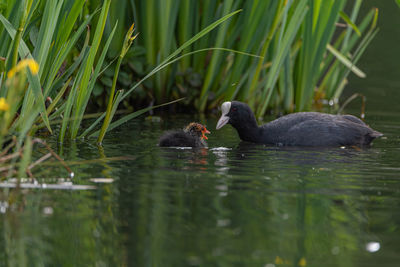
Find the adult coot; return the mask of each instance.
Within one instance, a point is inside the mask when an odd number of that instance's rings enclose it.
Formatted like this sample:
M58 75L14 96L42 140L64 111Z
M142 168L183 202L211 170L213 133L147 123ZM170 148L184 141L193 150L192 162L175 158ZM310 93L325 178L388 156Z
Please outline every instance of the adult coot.
M188 125L182 130L169 131L162 135L159 141L159 146L166 147L207 147L206 139L208 139L205 134L210 134L206 127L199 123L192 122Z
M336 115L314 112L302 112L290 114L277 119L261 126L257 125L256 119L252 111L248 105L244 103L236 101L224 102L221 107L222 115L217 124L216 129L219 129L229 122L237 131L242 140L257 143L291 146L364 146L369 144L374 139L383 135L383 134L372 129L357 117L350 115Z

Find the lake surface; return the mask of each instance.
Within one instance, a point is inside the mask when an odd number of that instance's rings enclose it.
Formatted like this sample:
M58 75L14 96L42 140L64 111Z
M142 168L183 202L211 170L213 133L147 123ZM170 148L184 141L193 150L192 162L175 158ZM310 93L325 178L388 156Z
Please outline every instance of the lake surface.
M175 117L161 123L138 120L124 126L109 135L101 149L90 143L78 142L64 147L63 154L70 162L75 174L73 184L96 185L95 190L53 190L49 189L9 191L4 189L0 194L3 213L0 228L2 232L0 262L24 261L47 265L62 263L67 266L117 266L124 265L147 266L390 266L398 266L400 241L400 202L400 180L399 115L368 113L368 121L372 127L385 133L385 138L376 140L370 149L318 148L295 148L271 147L240 142L235 131L229 126L215 132L216 117L205 120L212 132L208 149L185 149L163 148L156 146L157 140L164 129L177 128L195 119L190 117ZM55 172L57 177L67 177L67 172L61 168L43 166L44 176L52 176L47 171ZM83 160L122 156L128 159L84 164ZM113 178L112 183L92 183L90 178ZM39 182L55 183L48 179Z
M399 107L400 91L399 68L395 70L384 66L399 67L398 43L399 29L393 29L398 24L392 22L392 29L384 28L359 66L371 76L364 80L352 77L344 98L357 91L367 96L366 121L371 127L384 133L385 137L375 141L370 149L333 148L286 148L242 143L230 125L215 131L217 117L202 118L185 116L167 117L161 122L154 122L141 118L118 128L107 136L102 147L98 147L92 142L75 142L58 149L76 174L71 181L66 171L58 165L43 165L33 171L43 177L65 178L64 184L95 186L92 190L55 190L43 185L55 184L60 179L45 179L38 181L42 189L0 189L0 265L20 266L276 266L400 266L400 111ZM163 130L180 128L193 120L204 123L211 132L208 149L187 149L159 148L156 144ZM400 11L394 5L381 9L381 23L385 23L385 12L396 12L399 19ZM347 113L359 115L360 101L355 101L345 109ZM388 49L398 52L396 56L388 56ZM35 153L40 156L46 150L39 148ZM387 60L387 64L375 63L377 59ZM57 147L56 143L49 139L53 147Z

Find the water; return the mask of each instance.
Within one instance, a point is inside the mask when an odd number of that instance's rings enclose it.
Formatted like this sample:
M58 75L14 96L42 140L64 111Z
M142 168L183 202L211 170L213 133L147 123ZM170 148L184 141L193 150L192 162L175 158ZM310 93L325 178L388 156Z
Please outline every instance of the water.
M164 129L177 128L194 118L178 116L161 123L134 121L113 132L105 141L102 149L88 143L75 143L65 147L63 152L66 157L73 160L109 158L125 155L127 159L86 164L70 165L76 174L73 183L95 185L98 189L77 191L65 190L38 190L2 191L1 196L3 214L0 227L2 231L0 262L22 261L42 263L46 265L61 263L72 266L80 265L117 266L127 264L138 266L236 266L361 266L397 266L400 258L398 254L400 217L396 211L400 201L398 117L371 113L371 126L385 133L385 138L376 140L370 149L316 148L286 148L240 143L234 130L229 125L218 131L213 130L217 118L205 120L212 132L208 149L184 149L160 148L156 146L157 139ZM113 178L112 183L92 183L89 178ZM60 168L56 174L67 178L67 172Z
M400 112L398 102L399 87L398 72L387 71L383 63L374 64L376 58L388 60L387 66L396 67L400 61L386 55L389 51L396 51L397 41L390 39L399 28L385 22L385 13L400 11L389 5L381 10L382 27L381 36L368 51L360 67L371 75L364 81L353 77L344 98L358 91L367 96L366 121L371 127L384 133L384 138L376 140L370 149L331 148L289 148L247 144L240 142L235 131L229 126L215 131L217 117L204 118L180 116L166 118L162 123L139 119L120 127L107 136L102 147L98 147L91 142L78 142L67 145L57 151L67 159L75 174L72 180L59 164L42 165L32 170L39 177L64 178L65 184L96 186L92 190L18 189L0 189L0 265L21 266L265 266L398 266L400 241L400 164ZM163 130L181 127L191 121L205 123L211 132L208 149L182 149L160 148L155 145ZM348 113L359 114L360 104L355 100L347 109ZM54 183L60 179L40 179L38 185ZM47 153L43 148L38 148L37 154Z

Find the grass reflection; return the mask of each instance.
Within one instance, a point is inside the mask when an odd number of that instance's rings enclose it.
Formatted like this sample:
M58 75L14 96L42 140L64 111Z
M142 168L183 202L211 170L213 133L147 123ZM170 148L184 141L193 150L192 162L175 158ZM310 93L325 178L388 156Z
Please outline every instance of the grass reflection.
M7 208L2 210L0 227L1 231L0 247L4 248L0 251L0 261L7 266L47 266L52 265L75 266L79 265L83 266L111 264L118 265L121 261L124 251L118 250L120 240L117 229L115 210L111 207L115 193L108 184L95 193L87 191L46 191L34 190L30 191L15 189L1 191L0 197L2 204L7 203Z

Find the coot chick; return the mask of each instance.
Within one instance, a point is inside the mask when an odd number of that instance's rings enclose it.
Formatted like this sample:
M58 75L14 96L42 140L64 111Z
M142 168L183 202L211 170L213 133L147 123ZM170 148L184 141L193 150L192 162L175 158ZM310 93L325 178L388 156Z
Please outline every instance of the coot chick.
M199 123L192 122L188 125L182 130L169 131L160 137L159 146L166 147L207 147L206 139L207 141L208 137L204 134L210 134L206 127Z
M334 115L316 112L302 112L290 114L279 118L261 126L258 126L254 114L248 105L244 103L236 101L224 102L221 107L222 115L219 120L216 127L217 130L229 123L236 129L241 140L257 143L288 146L365 146L370 144L372 140L383 135L383 134L370 128L363 121L356 117L351 115Z

